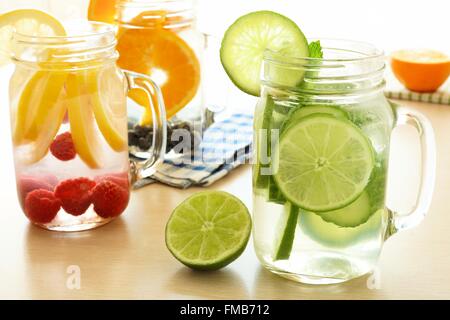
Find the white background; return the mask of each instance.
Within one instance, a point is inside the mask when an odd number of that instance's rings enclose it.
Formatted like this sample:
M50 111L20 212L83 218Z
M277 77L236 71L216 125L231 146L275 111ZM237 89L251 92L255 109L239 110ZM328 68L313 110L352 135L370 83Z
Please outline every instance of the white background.
M246 12L263 9L275 10L290 17L297 22L307 37L327 37L360 40L372 43L383 49L388 53L395 49L423 47L438 49L450 54L450 0L322 0L199 0L199 24L202 31L220 36L229 24L239 16ZM0 0L0 12L19 7L35 7L47 10L60 18L81 18L86 16L88 0Z

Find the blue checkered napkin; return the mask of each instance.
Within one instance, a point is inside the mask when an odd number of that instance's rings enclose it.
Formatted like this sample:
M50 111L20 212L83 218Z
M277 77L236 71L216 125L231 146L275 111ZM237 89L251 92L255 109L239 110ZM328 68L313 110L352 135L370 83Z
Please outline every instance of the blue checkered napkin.
M189 157L172 160L166 159L158 168L156 173L149 178L143 179L135 183L134 187L139 188L154 182L158 182L180 188L187 188L191 186L207 186L222 178L235 168L249 160L251 156L251 145L253 137L253 116L250 114L239 113L232 115L221 121L217 122L212 125L204 132L203 139L198 148L194 153L194 161Z

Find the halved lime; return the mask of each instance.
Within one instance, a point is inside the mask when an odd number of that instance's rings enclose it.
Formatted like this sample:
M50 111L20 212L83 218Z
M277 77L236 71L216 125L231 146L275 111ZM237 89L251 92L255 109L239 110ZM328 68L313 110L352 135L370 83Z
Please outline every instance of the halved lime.
M283 124L281 128L281 132L285 131L291 124L295 124L300 119L313 114L328 114L336 118L345 120L349 119L347 113L341 109L335 106L319 105L309 105L307 106L303 106L297 107L290 112L286 120Z
M199 270L214 270L224 267L239 257L246 247L251 231L251 220L249 212L245 205L236 197L228 193L220 191L207 191L194 194L175 208L166 226L166 245L175 258L187 266Z
M301 118L297 123L292 125L282 134L277 148L274 152L275 170L275 180L279 188L285 197L299 207L309 211L316 212L335 210L346 206L355 200L361 194L368 183L375 163L374 154L370 141L365 137L361 130L349 121L338 119L332 116L323 114L318 114Z
M321 216L324 221L330 222L342 227L355 227L360 225L368 220L373 212L371 210L371 204L369 196L367 192L363 192L358 198L349 205L340 209L335 210L326 212L322 212L316 213Z
M282 54L284 56L305 57L309 56L308 42L300 29L293 21L286 17L277 13L269 11L257 11L243 16L236 20L228 29L223 38L220 53L222 65L233 83L243 91L254 96L259 96L260 92L260 77L264 51L268 50ZM277 75L282 78L285 85L289 83L293 86L297 85L303 78L303 72L297 72L286 74L285 69L281 69L284 71ZM277 76L271 74L272 77Z

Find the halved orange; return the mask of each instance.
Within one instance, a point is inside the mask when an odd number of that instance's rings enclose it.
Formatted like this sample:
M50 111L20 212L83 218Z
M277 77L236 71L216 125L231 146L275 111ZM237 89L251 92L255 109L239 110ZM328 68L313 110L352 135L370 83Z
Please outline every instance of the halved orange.
M116 7L119 1L120 0L90 0L88 11L88 19L91 21L96 21L103 22L111 24L115 22L116 14Z
M171 117L188 104L194 97L198 90L200 82L200 65L196 55L192 48L181 38L175 33L162 28L137 28L135 29L124 29L119 31L117 48L120 54L118 64L121 68L145 74L150 75L153 79L161 88L163 95L167 113L167 118ZM148 102L146 94L141 91L133 91L130 95L137 103L148 108ZM147 114L147 120L143 121L148 123L148 111Z
M446 80L450 74L450 58L441 52L433 50L402 50L394 52L391 56L391 65L394 74L401 83L407 88L412 91L421 92L435 92Z

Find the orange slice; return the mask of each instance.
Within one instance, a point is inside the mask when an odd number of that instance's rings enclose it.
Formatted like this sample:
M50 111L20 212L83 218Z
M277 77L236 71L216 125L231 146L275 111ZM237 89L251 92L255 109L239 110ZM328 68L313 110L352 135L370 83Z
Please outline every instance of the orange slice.
M391 65L393 72L399 81L406 86L409 90L419 92L435 92L446 80L450 74L450 58L441 52L433 50L399 50L401 51L394 52L391 57Z
M166 108L168 119L174 115L191 101L197 93L200 82L200 65L196 55L192 49L184 40L174 33L163 28L149 29L129 29L119 31L118 45L117 48L120 53L120 57L118 63L121 68L150 75L155 82L159 85L162 91ZM143 91L132 91L129 96L139 104L146 107L148 117L149 112L147 96Z
M88 12L88 19L92 21L96 21L103 22L111 24L115 22L116 16L116 7L119 1L120 0L91 0L89 5Z

